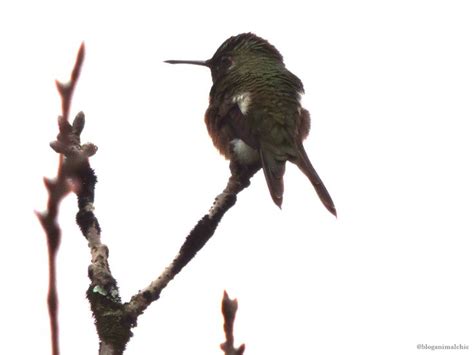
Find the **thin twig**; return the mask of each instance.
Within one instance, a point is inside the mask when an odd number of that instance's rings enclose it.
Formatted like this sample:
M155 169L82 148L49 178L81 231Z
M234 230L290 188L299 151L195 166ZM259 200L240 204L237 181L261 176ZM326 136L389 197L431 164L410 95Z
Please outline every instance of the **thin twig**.
M58 304L56 274L56 257L59 247L61 239L61 230L57 222L58 209L61 201L70 191L70 187L67 182L62 168L63 164L63 157L62 154L59 158L58 170L56 178L52 179L45 178L44 181L48 194L47 210L43 213L35 212L46 234L48 249L49 281L47 300L50 320L52 351L52 355L59 355L59 337L58 314ZM72 97L80 72L84 56L84 44L82 43L79 50L71 77L69 82L64 84L56 81L57 88L60 94L62 105L62 115L58 118L59 126L68 121L69 110Z

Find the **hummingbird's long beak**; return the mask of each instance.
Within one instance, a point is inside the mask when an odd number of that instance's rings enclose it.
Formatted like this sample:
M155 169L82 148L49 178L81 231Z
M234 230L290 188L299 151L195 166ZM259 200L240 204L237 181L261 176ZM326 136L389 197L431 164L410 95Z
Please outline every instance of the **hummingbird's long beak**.
M205 60L207 61L188 60L166 60L163 62L171 64L188 64L204 66L209 67L209 61Z

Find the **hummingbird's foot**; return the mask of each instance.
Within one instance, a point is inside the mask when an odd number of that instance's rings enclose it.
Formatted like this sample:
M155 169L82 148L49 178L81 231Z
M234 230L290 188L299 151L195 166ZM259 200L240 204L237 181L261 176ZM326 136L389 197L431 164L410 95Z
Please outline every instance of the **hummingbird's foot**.
M236 159L231 159L230 166L231 176L229 177L227 185L223 192L216 197L213 204L209 214L211 217L229 203L233 204L235 202L237 194L250 185L250 178L262 167L258 164L248 165L241 164Z
M235 185L232 190L239 192L250 185L250 180L253 175L262 167L259 162L255 164L248 165L240 163L237 159L231 159L229 167L231 172L231 178L230 176L228 186L226 190L230 187L229 185Z

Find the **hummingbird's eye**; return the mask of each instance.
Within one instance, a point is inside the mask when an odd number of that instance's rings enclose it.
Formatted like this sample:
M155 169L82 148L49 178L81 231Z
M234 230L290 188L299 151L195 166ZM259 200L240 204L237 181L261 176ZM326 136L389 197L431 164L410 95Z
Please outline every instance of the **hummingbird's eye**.
M233 66L234 65L234 61L232 57L231 56L223 55L219 55L211 59L210 64L211 72L213 79L214 82L225 76L228 72Z
M233 62L232 58L229 56L223 56L221 59L221 67L226 69L232 66Z

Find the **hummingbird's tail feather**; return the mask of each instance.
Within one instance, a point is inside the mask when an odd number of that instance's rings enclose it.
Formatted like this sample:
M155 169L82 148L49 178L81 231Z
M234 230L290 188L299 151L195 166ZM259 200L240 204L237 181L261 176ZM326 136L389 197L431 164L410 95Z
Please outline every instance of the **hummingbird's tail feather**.
M284 186L283 177L285 170L285 165L286 161L276 159L274 155L270 152L264 149L260 148L259 152L260 156L265 178L272 198L276 205L281 208L283 198Z
M337 213L334 204L330 195L316 171L312 165L306 153L302 143L297 145L297 150L298 158L294 162L299 168L308 178L311 182L315 189L321 201L328 210L330 212L337 218Z

